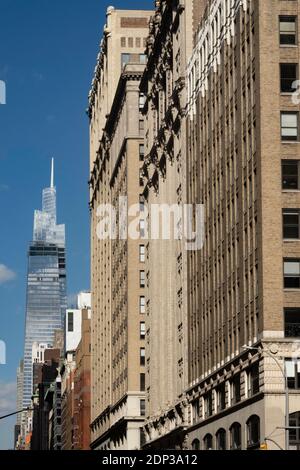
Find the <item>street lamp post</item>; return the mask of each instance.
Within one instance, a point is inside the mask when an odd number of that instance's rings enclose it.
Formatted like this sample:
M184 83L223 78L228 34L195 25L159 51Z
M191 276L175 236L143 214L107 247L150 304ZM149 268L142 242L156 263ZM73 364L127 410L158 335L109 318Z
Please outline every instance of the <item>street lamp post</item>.
M282 374L284 380L285 390L285 449L288 450L289 448L289 397L288 380L286 372L285 367L282 367L282 366L278 360L268 349L255 347L246 346L243 348L250 351L252 350L256 351L260 353L263 352L269 357L273 359L276 363Z
M18 411L17 411L10 413L6 415L0 417L0 420L5 419L9 417L14 416L14 415L22 413L26 411L31 411L33 410L29 407L26 408Z

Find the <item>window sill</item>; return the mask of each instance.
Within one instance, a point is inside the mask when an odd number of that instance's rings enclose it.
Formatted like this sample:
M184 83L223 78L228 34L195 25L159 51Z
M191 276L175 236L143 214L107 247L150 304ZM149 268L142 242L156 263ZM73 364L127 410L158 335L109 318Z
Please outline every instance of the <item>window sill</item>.
M300 291L300 287L298 288L285 288L283 289L285 293L286 292L298 292Z
M298 44L280 44L280 48L285 48L283 49L288 48L297 48L298 46Z
M282 189L282 192L285 193L300 193L300 189Z
M299 143L298 139L297 141L295 140L289 140L291 141L287 140L281 140L281 144L299 144Z
M299 238L291 239L293 238L285 239L284 237L283 242L287 243L286 242L288 243L299 242L300 240Z

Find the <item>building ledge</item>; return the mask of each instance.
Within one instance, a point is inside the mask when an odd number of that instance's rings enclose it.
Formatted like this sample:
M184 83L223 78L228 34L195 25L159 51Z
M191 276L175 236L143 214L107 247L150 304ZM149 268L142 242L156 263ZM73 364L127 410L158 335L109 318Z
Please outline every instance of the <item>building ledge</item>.
M146 442L142 447L142 450L146 450L152 446L154 444L159 442L159 441L173 437L175 437L177 434L182 435L180 434L185 434L186 432L189 428L190 427L182 425L177 427L165 434L161 435L156 438Z

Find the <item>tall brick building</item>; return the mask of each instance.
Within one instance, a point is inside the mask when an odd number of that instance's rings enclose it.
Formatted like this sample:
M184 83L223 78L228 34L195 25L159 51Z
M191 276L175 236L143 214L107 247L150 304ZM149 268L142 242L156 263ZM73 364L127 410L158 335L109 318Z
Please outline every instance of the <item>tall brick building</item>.
M298 344L300 333L300 316L299 173L299 105L293 98L293 82L298 78L300 1L251 0L245 1L216 0L208 2L196 35L194 51L188 69L188 151L187 155L188 199L205 205L205 241L203 250L188 255L188 358L189 365L187 397L192 411L187 443L194 448L239 449L255 449L266 437L270 448L285 448L285 426L299 426L300 408L299 382L300 354ZM300 447L299 431L290 429L289 444L291 448ZM287 375L289 391L289 409L285 420L286 410L283 373Z
M76 367L74 375L74 398L75 402L74 411L74 446L75 450L89 450L91 439L90 433L91 409L91 382L90 378L91 374L91 311L88 309L82 309L82 330L81 339L76 350L75 359Z
M117 11L110 7L90 96L89 109L91 140L90 167L90 201L92 220L92 277L93 301L92 340L92 449L160 448L197 449L258 449L265 440L270 448L300 449L300 347L300 239L299 104L294 82L299 79L299 0L157 0L148 26L149 13ZM139 202L144 209L154 204L174 205L201 204L204 208L204 244L201 250L187 251L183 240L148 239L143 243L135 241L98 240L97 233L99 204L116 203L120 195L128 195L131 202ZM151 227L151 212L140 228ZM147 62L142 78L142 67L139 61ZM137 84L141 80L139 102Z

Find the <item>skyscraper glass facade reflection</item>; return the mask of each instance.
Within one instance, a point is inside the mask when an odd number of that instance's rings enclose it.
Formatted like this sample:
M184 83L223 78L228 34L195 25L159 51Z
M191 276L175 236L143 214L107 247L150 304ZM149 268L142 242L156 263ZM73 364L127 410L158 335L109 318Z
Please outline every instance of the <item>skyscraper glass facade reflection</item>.
M30 244L28 254L27 297L24 354L24 368L23 407L30 405L32 392L33 368L32 346L34 342L41 342L52 345L55 331L63 328L63 324L66 307L66 265L65 242L65 226L56 224L56 190L54 186L54 164L52 159L51 178L50 187L43 190L42 210L35 211L34 218L33 240Z

